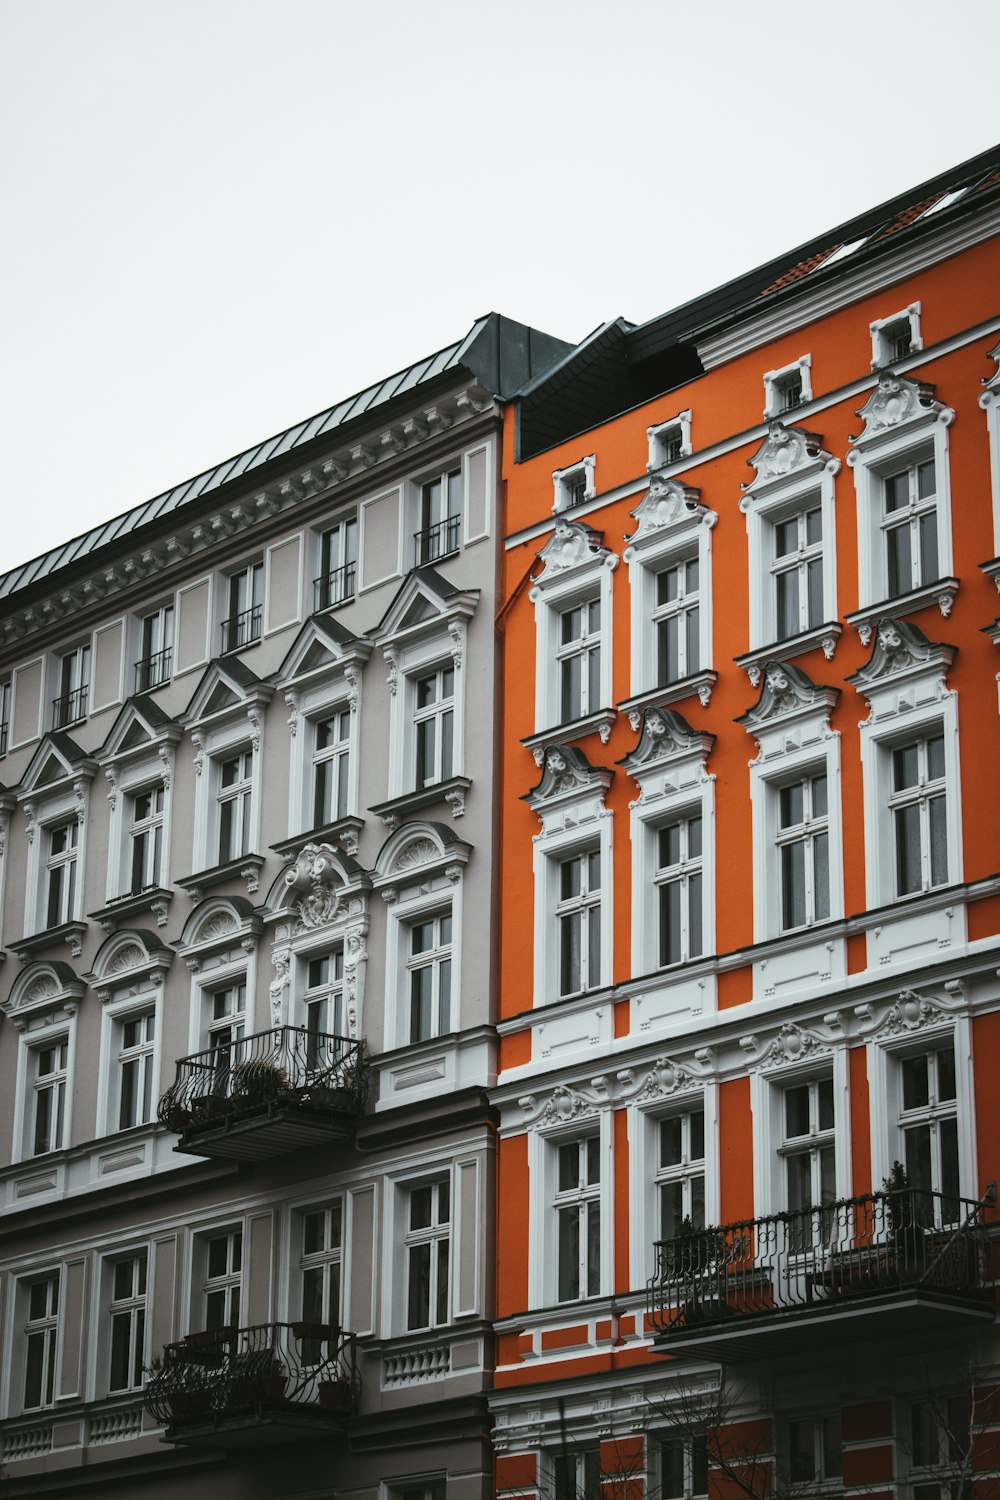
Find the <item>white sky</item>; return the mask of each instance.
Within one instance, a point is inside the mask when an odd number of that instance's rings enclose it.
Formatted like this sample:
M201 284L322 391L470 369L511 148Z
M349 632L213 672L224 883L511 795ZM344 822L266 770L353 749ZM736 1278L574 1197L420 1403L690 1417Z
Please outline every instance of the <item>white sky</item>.
M573 340L616 314L641 321L710 288L993 144L998 24L996 4L967 0L772 6L711 0L370 0L364 7L335 0L0 0L0 285L4 289L0 333L0 572L463 335L476 316L493 309Z

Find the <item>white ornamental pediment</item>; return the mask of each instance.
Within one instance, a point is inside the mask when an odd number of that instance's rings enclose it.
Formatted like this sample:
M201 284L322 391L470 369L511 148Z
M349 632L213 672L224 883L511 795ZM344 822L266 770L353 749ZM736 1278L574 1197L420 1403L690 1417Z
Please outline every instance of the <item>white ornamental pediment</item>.
M905 620L884 617L875 626L872 650L867 662L846 680L866 695L888 681L928 675L939 675L942 680L954 658L955 648L948 644L931 642L918 627Z
M638 742L631 752L618 762L630 774L635 776L647 769L694 758L705 763L715 741L715 736L693 730L684 717L677 711L667 708L650 707L643 711Z
M885 371L880 374L874 390L862 408L856 410L864 425L861 432L850 439L856 448L862 448L888 435L916 425L925 425L929 422L940 422L947 426L954 418L954 411L936 399L932 385ZM848 459L849 463L855 462L856 454L852 453Z
M629 562L632 549L652 537L667 538L672 533L702 524L713 527L717 519L716 514L700 502L700 490L686 485L677 480L654 475L640 503L630 514L637 524L636 529L626 540L625 560Z
M827 722L839 696L839 689L813 683L806 673L792 664L780 661L768 661L763 668L761 689L757 701L736 720L755 736L763 728L774 722L815 715Z
M746 511L757 494L788 479L812 472L827 472L835 475L840 469L840 461L823 448L820 436L799 427L787 426L777 420L769 422L767 434L759 449L747 462L755 471L755 478L741 486L745 492L740 508Z
M599 567L615 567L618 558L603 546L601 534L583 523L561 520L556 523L552 536L537 555L542 568L532 579L534 586L529 597L534 599L537 589L542 588L555 577L561 578L574 572Z
M556 744L545 748L540 779L522 798L535 811L540 813L548 805L569 800L594 800L601 804L614 774L609 768L593 766L581 750L574 746Z

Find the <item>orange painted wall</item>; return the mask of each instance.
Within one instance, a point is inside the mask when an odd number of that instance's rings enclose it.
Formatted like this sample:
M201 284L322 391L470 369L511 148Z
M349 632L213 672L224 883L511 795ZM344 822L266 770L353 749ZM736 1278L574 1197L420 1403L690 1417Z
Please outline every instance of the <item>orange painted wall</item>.
M497 1311L498 1317L503 1318L526 1308L528 1301L528 1143L525 1135L500 1139L498 1149Z
M720 1222L727 1223L753 1217L753 1141L749 1077L723 1082L719 1088L720 1184Z
M850 1048L849 1057L852 1192L856 1195L862 1195L872 1191L870 1105L866 1049L862 1046Z

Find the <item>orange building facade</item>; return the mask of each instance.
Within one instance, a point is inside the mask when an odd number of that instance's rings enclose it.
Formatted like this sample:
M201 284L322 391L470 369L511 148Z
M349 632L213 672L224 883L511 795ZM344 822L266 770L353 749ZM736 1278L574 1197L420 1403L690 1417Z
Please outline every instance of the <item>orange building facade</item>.
M1000 1176L1000 1129L992 1096L1000 1057L999 657L1000 503L1000 153L990 152L650 325L607 324L521 393L505 417L506 520L501 593L504 735L501 795L497 1356L493 1397L498 1495L663 1497L830 1493L934 1497L997 1491L992 1394L1000 1367L993 1292L994 1179Z

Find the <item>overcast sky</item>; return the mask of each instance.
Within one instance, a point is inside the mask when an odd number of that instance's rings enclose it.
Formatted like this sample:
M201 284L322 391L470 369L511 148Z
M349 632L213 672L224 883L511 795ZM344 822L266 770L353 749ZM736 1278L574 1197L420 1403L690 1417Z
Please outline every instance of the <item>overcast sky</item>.
M617 314L639 321L684 301L994 143L998 22L996 5L965 0L782 6L679 0L367 0L0 0L0 285L3 289L0 479L0 572L457 338L485 311L500 311L571 340Z

